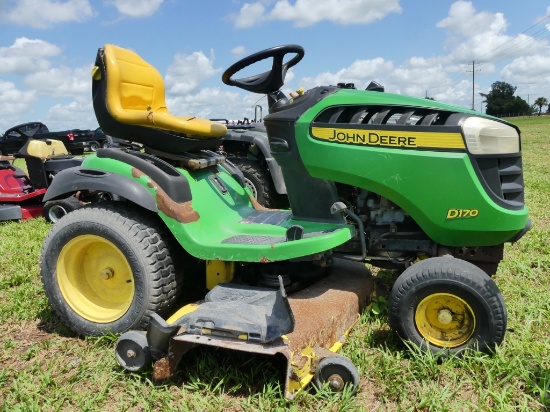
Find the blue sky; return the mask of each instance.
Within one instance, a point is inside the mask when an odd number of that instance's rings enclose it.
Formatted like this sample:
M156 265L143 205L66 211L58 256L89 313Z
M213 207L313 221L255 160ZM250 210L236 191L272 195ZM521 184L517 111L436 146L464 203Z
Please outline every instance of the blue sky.
M377 0L33 0L0 0L0 133L18 123L38 120L47 124L51 130L98 127L91 104L91 70L98 47L110 43L134 50L157 68L165 77L168 107L173 114L235 119L253 116L253 105L262 96L240 91L221 82L221 75L226 68L245 55L276 45L294 43L302 45L306 51L305 57L288 75L284 91L352 81L362 89L373 79L386 86L386 91L423 97L427 95L441 101L470 108L472 100L472 61L476 60L474 90L476 110L483 110L478 92L487 92L494 81L505 81L517 87L516 94L532 103L538 97L550 98L550 21L550 2L535 0L509 1ZM267 112L264 99L259 101Z

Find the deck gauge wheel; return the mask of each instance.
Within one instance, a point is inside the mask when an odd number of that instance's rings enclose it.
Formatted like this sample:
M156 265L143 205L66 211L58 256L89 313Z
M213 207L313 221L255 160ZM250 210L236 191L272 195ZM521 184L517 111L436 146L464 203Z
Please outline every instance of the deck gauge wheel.
M356 392L359 386L359 374L357 369L349 359L343 356L330 356L325 358L324 358L318 363L314 378L314 382L317 387L321 389L326 383L332 392L342 392L347 385L352 385L352 392Z
M117 341L115 349L116 358L119 363L125 370L133 372L141 371L151 366L153 359L148 344L146 334L141 332L134 330L123 333Z

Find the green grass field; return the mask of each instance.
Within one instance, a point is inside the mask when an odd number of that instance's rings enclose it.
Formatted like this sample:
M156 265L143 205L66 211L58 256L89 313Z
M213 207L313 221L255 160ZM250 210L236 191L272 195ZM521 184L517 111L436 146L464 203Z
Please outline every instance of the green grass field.
M402 345L389 329L382 301L380 313L365 312L342 350L358 366L361 376L361 389L355 396L345 393L335 397L312 389L300 394L295 402L286 402L282 397L278 366L269 359L220 350L198 349L186 354L174 378L160 385L153 383L151 373L131 374L123 372L114 358L114 337L81 339L68 331L52 313L40 283L38 262L41 245L49 226L43 219L24 222L0 222L0 411L157 411L161 410L250 411L262 410L331 411L357 410L466 411L550 411L550 211L550 162L547 157L550 152L550 117L512 119L522 130L527 204L530 208L534 227L519 243L506 246L505 257L494 279L502 291L508 308L508 331L504 342L492 356L472 354L460 359L439 360ZM387 274L381 272L376 280L387 283Z

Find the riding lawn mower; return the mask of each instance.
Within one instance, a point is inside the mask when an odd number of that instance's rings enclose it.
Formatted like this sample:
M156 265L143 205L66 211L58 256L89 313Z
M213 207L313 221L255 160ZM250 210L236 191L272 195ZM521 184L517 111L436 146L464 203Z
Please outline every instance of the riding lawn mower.
M0 155L0 221L17 220L27 220L43 215L48 222L55 222L63 216L81 206L80 202L72 195L45 203L43 199L48 187L57 173L63 169L77 166L82 163L82 158L71 156L61 141L49 139L42 140L29 138L15 155ZM13 163L17 159L23 159L27 169L27 173Z
M285 397L292 398L311 380L339 392L348 384L356 389L360 379L352 361L337 353L372 294L372 278L365 264L401 272L391 290L388 302L389 322L396 335L430 353L459 355L472 349L490 353L504 339L508 313L502 296L492 277L502 259L504 243L518 241L531 227L524 201L520 132L513 124L477 112L429 100L337 86L320 86L288 98L281 90L286 72L304 57L304 49L296 45L277 46L251 55L230 66L221 77L225 84L268 96L269 113L264 119L270 149L283 174L291 210L268 209L259 205L246 185L241 171L216 150L227 130L223 124L190 116L173 116L166 106L162 75L134 52L110 44L99 49L93 71L93 105L100 126L107 134L143 145L144 150L99 149L79 166L62 171L48 189L44 199L53 200L76 194L89 204L65 216L52 227L44 243L41 259L41 274L46 294L54 310L71 329L81 335L122 334L116 344L116 357L125 370L138 371L154 364L154 379L171 377L183 355L195 346L204 345L272 355L282 354L286 359ZM235 78L244 69L269 58L271 70L245 78ZM92 200L97 193L110 193L112 201L97 203ZM183 302L181 297L191 293L199 296Z

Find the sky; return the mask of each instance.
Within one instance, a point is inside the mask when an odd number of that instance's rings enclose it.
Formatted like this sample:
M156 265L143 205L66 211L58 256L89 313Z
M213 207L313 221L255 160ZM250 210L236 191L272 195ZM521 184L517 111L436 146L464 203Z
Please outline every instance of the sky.
M426 97L468 108L480 111L485 111L480 93L487 93L495 81L503 81L517 87L516 94L531 104L539 97L550 98L550 1L532 0L512 1L470 0L134 0L0 0L0 133L19 123L42 120L53 132L76 128L91 129L98 127L91 101L91 72L98 48L112 44L133 50L158 69L165 79L168 109L175 115L233 119L254 118L254 106L260 104L267 115L266 97L225 85L220 79L224 70L244 56L278 45L298 44L305 48L305 58L287 74L284 92L346 82L364 89L372 79L382 84L387 92Z

